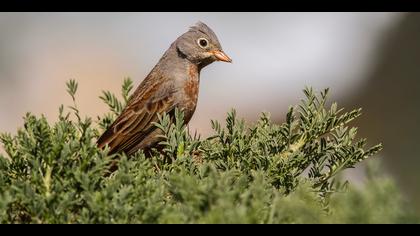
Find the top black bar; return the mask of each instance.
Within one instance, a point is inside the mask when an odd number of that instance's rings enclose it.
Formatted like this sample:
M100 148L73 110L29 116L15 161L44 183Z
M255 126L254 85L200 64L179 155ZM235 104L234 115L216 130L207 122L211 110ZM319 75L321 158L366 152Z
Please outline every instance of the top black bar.
M12 1L4 1L0 7L0 11L27 12L92 12L116 12L114 11L123 12L144 11L165 12L172 11L183 12L205 12L222 11L226 12L237 11L245 11L249 12L262 11L278 11L283 12L292 11L296 12L317 11L327 12L330 11L340 12L345 11L357 12L368 11L390 11L394 12L405 11L415 11L420 10L419 3L415 1L400 1L402 0L388 1L383 0L377 1L360 0L344 1L309 1L257 1L245 0L239 1L197 0L176 0L166 1L162 0L110 1L86 0L85 1L75 0L68 1L52 0L48 1L44 0L14 0Z

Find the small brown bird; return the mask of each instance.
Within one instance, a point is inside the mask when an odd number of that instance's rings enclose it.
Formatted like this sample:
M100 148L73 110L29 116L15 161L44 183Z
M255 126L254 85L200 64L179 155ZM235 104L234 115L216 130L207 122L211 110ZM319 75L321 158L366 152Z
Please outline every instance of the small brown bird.
M216 35L208 26L201 22L199 22L175 40L156 65L135 91L120 115L108 129L102 135L97 141L98 147L102 148L107 145L110 147L110 154L118 152L124 152L128 155L135 153L138 149L148 150L156 145L160 140L156 136L160 131L151 122L158 122L158 114L167 113L173 118L175 108L184 111L185 118L184 122L187 124L190 120L196 108L199 88L200 73L201 69L215 61L231 62L232 60L224 53Z

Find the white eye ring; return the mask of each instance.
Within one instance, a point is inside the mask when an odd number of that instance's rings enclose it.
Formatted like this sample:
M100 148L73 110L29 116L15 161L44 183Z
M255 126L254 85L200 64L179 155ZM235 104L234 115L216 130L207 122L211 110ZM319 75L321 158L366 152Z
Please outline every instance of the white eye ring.
M203 49L208 47L209 45L209 43L207 39L203 38L199 38L197 41L197 43L202 49L203 47Z

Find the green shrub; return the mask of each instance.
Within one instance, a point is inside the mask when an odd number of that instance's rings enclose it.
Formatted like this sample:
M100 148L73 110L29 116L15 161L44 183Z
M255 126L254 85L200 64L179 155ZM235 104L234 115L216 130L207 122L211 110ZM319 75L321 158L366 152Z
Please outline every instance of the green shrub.
M133 86L131 80L125 79L122 90L123 102L110 92L104 92L101 98L110 108L110 112L94 121L90 118L82 118L76 104L77 83L73 80L67 82L68 92L75 103L65 112L64 105L60 107L57 122L50 124L44 116L38 117L28 113L24 118L24 124L15 135L1 134L0 138L6 154L0 157L0 222L5 223L326 223L417 222L417 218L408 211L395 186L388 178L370 176L365 190L354 189L337 178L342 171L376 154L383 146L378 145L365 149L365 139L356 140L357 129L347 127L348 123L362 113L360 109L344 113L335 103L326 108L327 89L317 95L310 87L304 90L306 97L299 106L290 108L283 124L274 124L267 113L263 113L255 124L248 124L237 118L234 110L228 113L225 128L218 121L211 121L215 135L205 139L190 135L186 126L182 124L183 113L176 110L176 119L172 122L167 114L162 114L156 126L164 132L163 150L148 158L140 151L130 158L123 154L107 155L108 149L101 150L96 147L96 139L112 122L125 106ZM117 157L119 169L107 177L109 163Z

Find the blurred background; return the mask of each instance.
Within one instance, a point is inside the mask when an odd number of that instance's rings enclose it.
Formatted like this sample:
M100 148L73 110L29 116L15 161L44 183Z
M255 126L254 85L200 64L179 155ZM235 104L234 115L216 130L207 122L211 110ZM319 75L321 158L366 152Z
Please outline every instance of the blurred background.
M387 173L393 175L406 195L420 210L420 172L420 148L418 136L420 132L420 25L420 13L0 13L0 132L14 132L22 125L22 116L29 111L36 114L44 114L53 122L57 116L59 104L71 104L64 83L72 77L79 82L78 105L83 115L95 117L107 111L106 105L98 98L103 90L109 90L119 94L122 81L126 77L131 77L137 86L149 72L172 42L198 20L205 22L216 32L225 52L233 59L233 64L215 63L202 70L198 108L190 124L190 130L196 130L204 136L210 134L210 119L222 120L229 109L235 107L239 115L251 122L257 119L261 111L268 111L276 121L281 122L289 106L298 103L303 96L302 90L306 84L319 90L330 86L332 98L347 109L363 107L363 116L352 124L360 127L359 135L368 138L369 144L384 143L384 150L381 154ZM357 180L364 182L357 169L351 175Z

